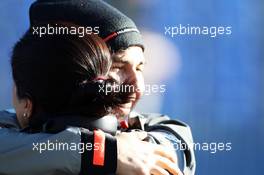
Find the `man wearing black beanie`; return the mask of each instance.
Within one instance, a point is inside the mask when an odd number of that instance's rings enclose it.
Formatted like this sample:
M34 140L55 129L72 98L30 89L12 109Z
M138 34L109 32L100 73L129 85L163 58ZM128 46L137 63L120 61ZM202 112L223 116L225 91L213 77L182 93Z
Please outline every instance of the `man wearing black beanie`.
M40 25L44 23L54 22L59 21L71 22L81 26L88 26L92 28L99 27L99 36L106 41L113 51L117 51L121 49L125 49L131 46L138 46L144 49L142 38L136 26L132 20L113 7L101 0L39 0L31 5L30 10L30 23L32 27Z
M39 29L46 26L51 22L69 22L81 26L89 27L92 29L98 29L98 34L108 45L113 57L113 63L111 75L122 82L128 81L132 81L134 85L138 90L131 95L131 101L121 106L117 112L121 115L117 116L121 121L124 116L129 116L129 128L134 129L139 129L148 131L149 135L149 140L154 143L162 144L168 141L172 144L184 143L188 148L181 152L177 152L179 164L183 164L180 167L185 175L193 175L195 168L194 154L191 146L192 140L190 129L187 125L179 121L171 120L166 116L158 114L148 114L130 113L141 96L144 88L144 82L142 72L144 68L144 64L145 60L143 55L144 47L140 33L132 20L113 7L103 1L99 0L38 0L30 6L30 19L31 27L37 34L41 31ZM171 167L173 164L163 156L159 156L151 152L157 151L158 147L149 142L148 149L144 149L137 147L137 140L128 138L134 135L126 132L122 137L119 138L118 146L121 150L118 155L118 160L120 165L127 165L117 167L117 174L145 174L167 174L163 169L174 169L175 174L180 174L176 167ZM76 162L69 160L68 165L64 166L56 162L53 167L49 167L51 174L60 171L65 172L61 169L72 167L68 170L72 175L80 167L93 165L84 165L80 159ZM59 160L57 157L56 160L52 154L46 154L48 161ZM43 162L34 162L32 166L36 164L39 169L38 175L42 173L40 167ZM71 154L64 153L64 157L68 159L77 159ZM40 155L38 153L32 154L31 151L29 160ZM65 133L57 134L56 138L65 138ZM160 151L164 154L169 151L159 147ZM16 174L17 170L12 171L10 169L8 174ZM27 169L24 167L20 169L20 174L23 174L23 170ZM14 154L19 157L23 150ZM29 138L26 143L33 142ZM139 154L149 155L149 157L145 157ZM180 153L184 158L180 160ZM34 173L38 171L35 167ZM94 172L87 172L88 175ZM42 134L38 134L41 139ZM80 172L84 175L87 173ZM167 161L167 165L163 164ZM27 137L25 134L23 137Z

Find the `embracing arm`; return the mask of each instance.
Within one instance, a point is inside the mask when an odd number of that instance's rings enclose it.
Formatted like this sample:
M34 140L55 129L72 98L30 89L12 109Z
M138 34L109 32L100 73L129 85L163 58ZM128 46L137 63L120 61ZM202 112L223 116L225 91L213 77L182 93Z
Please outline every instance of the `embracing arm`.
M66 174L77 175L81 173L83 175L93 172L96 168L98 172L104 171L104 174L113 174L112 171L119 175L149 175L150 173L154 175L165 175L169 174L163 170L166 169L170 170L175 175L180 175L181 173L175 168L175 157L168 151L157 145L141 141L146 137L146 133L121 133L114 137L106 134L105 155L105 163L107 168L100 166L93 166L94 170L89 169L94 162L92 162L93 151L86 151L86 155L82 154L82 150L76 148L82 143L90 143L94 137L93 132L88 132L78 128L69 128L56 134L41 133L31 134L19 132L12 116L6 116L12 114L0 111L0 138L1 142L0 147L0 174L11 175L18 175L16 174L27 175L35 174L42 175L55 175ZM61 143L70 144L72 149L68 150L59 150L54 147L48 149L48 145L52 143L57 144Z
M21 174L24 175L36 174L55 175L66 174L77 175L81 172L82 175L84 175L88 172L97 172L109 174L111 173L115 173L117 160L117 145L116 140L113 136L103 133L104 142L96 145L94 140L101 133L88 131L89 130L74 127L70 127L65 130L54 134L46 133L39 133L31 134L23 132L19 132L19 128L16 121L15 114L5 111L0 111L0 138L1 142L0 147L0 174L13 175ZM98 161L95 162L93 156L98 154L93 152L95 149L99 150L100 144L104 144L104 149L108 151L104 152L105 163L97 166Z
M76 151L65 151L47 150L48 143L57 143L62 140L65 143L78 143L80 138L77 133L69 130L66 130L61 133L57 134L29 134L18 132L12 129L2 128L0 131L0 138L1 142L0 147L0 174L13 175L22 174L20 175L40 174L46 175L65 174L76 174L80 171L81 159L81 155Z
M196 163L195 162L195 157L193 147L193 140L191 131L190 127L186 124L180 121L176 120L171 120L168 116L154 113L145 114L141 114L134 112L132 112L129 119L129 124L131 129L141 129L147 131L149 136L149 141L153 143L160 144L164 146L168 149L174 149L174 151L177 155L178 161L178 165L185 175L194 175Z

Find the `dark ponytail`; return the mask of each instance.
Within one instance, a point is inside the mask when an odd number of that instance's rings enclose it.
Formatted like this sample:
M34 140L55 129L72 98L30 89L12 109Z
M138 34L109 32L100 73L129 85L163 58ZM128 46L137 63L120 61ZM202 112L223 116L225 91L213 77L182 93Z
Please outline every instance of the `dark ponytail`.
M19 98L30 98L33 103L33 115L32 119L38 120L36 116L40 113L61 114L69 113L70 114L84 114L88 116L100 116L108 113L119 104L126 103L128 94L121 93L117 93L113 91L107 94L101 90L103 86L113 86L120 83L107 76L111 66L111 60L109 51L105 43L97 36L92 34L81 37L77 35L45 35L41 37L32 34L32 31L29 30L16 44L13 50L13 54L11 60L13 78L17 88L17 94Z

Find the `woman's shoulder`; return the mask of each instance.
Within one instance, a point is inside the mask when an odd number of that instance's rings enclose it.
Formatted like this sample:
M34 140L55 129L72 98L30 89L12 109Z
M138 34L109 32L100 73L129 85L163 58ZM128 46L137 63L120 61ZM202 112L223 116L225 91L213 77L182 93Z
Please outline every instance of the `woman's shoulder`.
M19 127L16 117L15 111L12 109L9 109L5 110L1 110L0 113L0 128L8 128L19 129Z

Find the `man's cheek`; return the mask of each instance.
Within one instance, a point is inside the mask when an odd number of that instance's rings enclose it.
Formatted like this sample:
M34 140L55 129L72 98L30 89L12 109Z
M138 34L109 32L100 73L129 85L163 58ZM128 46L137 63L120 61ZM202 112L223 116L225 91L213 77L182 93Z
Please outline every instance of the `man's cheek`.
M144 94L145 89L145 85L144 78L142 74L141 73L138 77L137 86L139 98Z
M125 81L125 76L124 71L120 70L116 71L118 70L112 71L110 69L109 76L111 77L117 81L117 82L121 82L121 83Z

